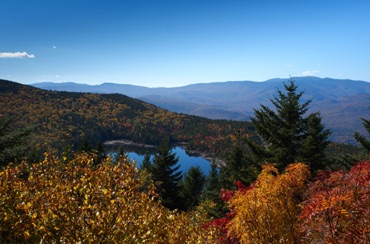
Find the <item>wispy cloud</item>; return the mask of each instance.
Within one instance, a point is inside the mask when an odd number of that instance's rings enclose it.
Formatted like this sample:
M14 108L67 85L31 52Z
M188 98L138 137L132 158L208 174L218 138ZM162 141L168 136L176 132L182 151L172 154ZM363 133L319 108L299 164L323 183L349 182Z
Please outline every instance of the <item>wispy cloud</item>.
M301 73L302 76L313 76L317 74L318 73L320 73L320 70L307 70Z
M26 52L0 52L0 58L35 58L35 55L33 54L29 54Z

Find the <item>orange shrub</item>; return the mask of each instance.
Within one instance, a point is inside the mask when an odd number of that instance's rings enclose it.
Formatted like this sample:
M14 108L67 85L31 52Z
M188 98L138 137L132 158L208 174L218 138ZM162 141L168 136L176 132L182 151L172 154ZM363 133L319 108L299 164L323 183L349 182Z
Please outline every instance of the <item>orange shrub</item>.
M300 238L298 229L299 225L299 220L301 195L306 188L306 182L310 174L309 167L301 163L288 165L284 174L279 174L278 170L272 165L265 165L256 182L250 187L238 190L228 201L230 208L234 215L228 226L230 234L238 237L241 243L298 243Z

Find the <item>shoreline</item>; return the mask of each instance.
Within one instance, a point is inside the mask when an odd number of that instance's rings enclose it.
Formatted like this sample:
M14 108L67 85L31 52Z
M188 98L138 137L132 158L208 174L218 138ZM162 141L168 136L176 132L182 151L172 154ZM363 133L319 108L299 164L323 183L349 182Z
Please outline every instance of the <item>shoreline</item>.
M119 140L113 140L105 141L103 144L106 146L116 146L121 145L137 147L150 148L157 148L155 147L157 146L148 144L140 143L136 143L132 141L128 140L124 140L123 139Z
M204 153L201 152L196 150L190 150L186 148L187 143L185 142L181 142L174 144L174 146L178 146L182 148L189 155L193 155L201 157L208 161L211 165L213 161L216 163L217 167L221 167L226 164L225 163L222 159L218 158L214 158L210 157ZM149 148L155 149L158 146L148 144L140 143L136 143L132 141L128 140L121 139L119 140L110 140L103 142L104 146L117 146L121 145L134 147Z

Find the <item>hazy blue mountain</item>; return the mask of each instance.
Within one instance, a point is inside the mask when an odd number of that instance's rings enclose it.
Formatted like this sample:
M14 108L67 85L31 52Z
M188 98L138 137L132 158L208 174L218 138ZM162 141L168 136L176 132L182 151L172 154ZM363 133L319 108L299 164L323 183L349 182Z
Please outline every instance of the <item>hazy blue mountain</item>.
M32 85L40 88L53 90L101 93L121 93L131 97L137 98L175 112L190 114L216 119L248 120L254 113L254 109L259 109L261 104L272 106L270 99L277 95L277 88L283 89L283 83L287 82L289 78L283 79L273 79L262 82L244 81L235 81L194 84L182 87L168 88L150 88L132 85L108 83L93 86L73 83L38 83ZM353 135L354 131L365 133L360 118L370 118L370 83L363 81L333 79L329 78L306 77L294 77L293 79L298 85L300 91L304 91L303 101L313 99L310 107L312 112L320 111L324 122L333 132L332 139L338 142L354 142Z

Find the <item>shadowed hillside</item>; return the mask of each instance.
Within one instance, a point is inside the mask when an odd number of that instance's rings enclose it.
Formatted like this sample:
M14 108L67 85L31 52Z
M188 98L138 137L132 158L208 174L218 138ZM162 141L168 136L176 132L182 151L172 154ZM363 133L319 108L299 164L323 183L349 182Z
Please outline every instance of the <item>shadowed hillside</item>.
M79 145L85 141L93 145L109 140L120 139L130 140L139 143L158 145L164 137L168 137L172 143L185 142L190 149L196 149L211 155L222 155L231 144L231 135L240 130L244 133L251 133L252 128L249 123L223 120L213 120L171 112L145 102L119 94L100 94L69 92L48 91L0 79L0 116L4 117L9 116L13 117L16 126L21 127L32 125L38 125L33 137L34 145L39 148L52 148L61 149L67 144Z

